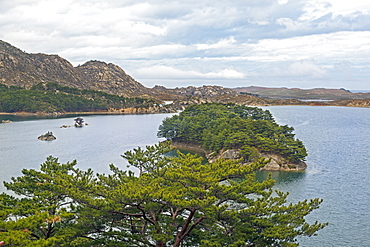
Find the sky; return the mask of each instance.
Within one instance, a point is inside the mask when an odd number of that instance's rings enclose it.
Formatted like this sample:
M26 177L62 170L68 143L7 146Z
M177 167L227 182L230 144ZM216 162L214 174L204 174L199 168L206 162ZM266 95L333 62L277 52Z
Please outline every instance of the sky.
M131 0L0 0L0 39L29 53L56 54L68 60L76 67L90 60L97 60L118 65L136 80L148 87L159 85L171 88L190 86L217 85L229 88L251 86L302 88L343 88L351 90L370 90L370 0L234 0L184 0L180 1L162 0L149 1Z

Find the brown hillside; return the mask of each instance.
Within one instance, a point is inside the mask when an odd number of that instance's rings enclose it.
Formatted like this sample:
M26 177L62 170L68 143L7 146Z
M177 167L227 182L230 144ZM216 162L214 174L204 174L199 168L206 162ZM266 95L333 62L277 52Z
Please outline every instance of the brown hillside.
M128 75L119 67L115 65L96 61L90 61L78 67L74 67L71 63L57 55L35 54L28 54L13 46L0 40L0 82L7 85L21 86L27 88L42 82L55 82L61 85L75 88L84 89L100 90L108 93L126 96L134 96L147 93L149 89L145 87Z

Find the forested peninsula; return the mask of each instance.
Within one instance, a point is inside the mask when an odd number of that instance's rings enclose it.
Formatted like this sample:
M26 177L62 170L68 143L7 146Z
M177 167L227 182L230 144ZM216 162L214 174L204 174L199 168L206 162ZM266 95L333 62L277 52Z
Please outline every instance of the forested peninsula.
M204 151L209 161L219 158L239 159L244 163L248 163L255 162L262 157L268 159L269 163L262 169L273 170L302 170L306 168L304 161L307 154L306 150L302 142L294 137L294 128L286 125L278 125L269 111L254 107L232 104L209 103L207 104L189 106L179 114L166 119L159 128L158 135L172 141L174 146L181 147L196 148Z

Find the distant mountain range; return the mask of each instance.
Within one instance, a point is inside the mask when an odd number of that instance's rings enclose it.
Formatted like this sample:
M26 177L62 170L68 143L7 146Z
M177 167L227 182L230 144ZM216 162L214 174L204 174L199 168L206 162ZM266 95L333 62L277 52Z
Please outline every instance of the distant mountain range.
M245 87L234 88L234 90L240 93L248 93L248 94L267 99L287 99L310 100L337 100L360 99L370 99L370 93L353 93L343 88L337 89L316 88L312 89L288 88L272 88L262 87L251 86Z
M57 55L37 54L31 54L24 52L8 43L0 40L0 83L9 86L20 86L28 89L35 85L42 83L54 82L64 86L81 89L96 90L108 93L127 97L146 96L150 96L169 100L173 99L182 98L187 94L192 94L198 96L211 96L227 94L238 94L230 89L225 89L221 87L204 87L198 88L192 87L184 88L168 89L164 87L157 86L152 89L146 87L125 73L125 71L116 65L99 61L89 61L80 66L75 67L67 60Z
M370 99L370 93L352 93L344 89L311 89L307 90L295 88L291 89L285 88L266 88L253 86L236 88L226 88L218 86L210 86L178 88L169 89L159 85L149 89L126 73L123 69L116 65L100 61L89 61L79 66L75 67L67 60L57 55L51 55L39 53L35 54L26 53L10 44L0 40L0 84L4 84L8 86L18 86L28 89L41 83L56 83L63 86L80 89L94 90L116 95L127 97L134 97L153 98L157 100L175 100L178 105L183 107L189 104L209 102L231 102L240 104L259 105L299 105L308 103L301 100L347 100L346 102L332 102L336 105L346 105L350 104L348 100L357 100ZM351 102L357 106L370 106L370 102Z

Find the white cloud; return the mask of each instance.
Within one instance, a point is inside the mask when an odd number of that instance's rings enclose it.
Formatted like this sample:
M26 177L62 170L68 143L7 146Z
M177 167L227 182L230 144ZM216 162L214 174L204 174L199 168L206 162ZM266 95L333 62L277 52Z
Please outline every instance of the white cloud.
M301 16L299 18L300 21L312 21L320 18L330 13L331 13L331 5L328 1L322 0L313 0L309 1L308 1L303 10L305 13Z
M127 0L123 1L109 0L18 0L8 1L0 0L0 38L28 52L38 52L58 54L76 64L95 59L116 63L124 69L145 80L167 78L175 85L177 79L187 80L189 84L198 83L203 79L231 83L250 80L260 80L266 83L274 83L276 74L285 76L279 78L283 81L302 81L305 77L313 81L326 77L340 79L332 74L350 75L352 81L357 81L366 87L370 73L368 58L370 57L370 3L366 0L341 1L337 0L269 0L203 1ZM348 67L343 61L347 61L352 65Z
M172 67L162 66L151 66L153 67L139 68L135 73L138 77L143 78L149 78L172 79L183 79L190 78L194 79L199 78L210 78L233 79L240 79L246 76L242 73L232 69L224 69L220 71L214 72L208 72L204 73L196 71L186 71L177 69Z
M289 0L278 0L278 3L282 5L283 5L287 4Z
M237 42L236 41L234 38L235 37L228 37L230 38L220 40L219 42L211 44L198 44L194 45L196 46L198 50L216 49L224 48L228 48Z
M347 59L363 63L367 61L370 54L370 31L364 32L341 32L326 34L321 34L281 39L268 39L262 40L256 44L244 44L252 49L248 54L253 54L254 61L279 61L300 60L312 58L319 60L330 59L328 60L336 59L338 60Z
M290 64L286 67L279 68L279 69L275 71L276 76L293 77L298 77L306 80L308 77L315 78L324 78L328 76L329 75L327 70L317 64L315 61L311 60L300 60L302 61L297 61Z
M342 15L345 16L355 16L361 14L369 14L370 12L370 4L368 0L357 0L345 1L331 0L327 0L327 3L328 2L332 5L331 10L334 16Z

